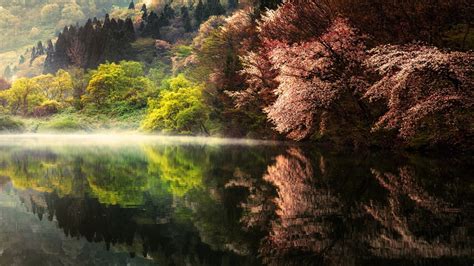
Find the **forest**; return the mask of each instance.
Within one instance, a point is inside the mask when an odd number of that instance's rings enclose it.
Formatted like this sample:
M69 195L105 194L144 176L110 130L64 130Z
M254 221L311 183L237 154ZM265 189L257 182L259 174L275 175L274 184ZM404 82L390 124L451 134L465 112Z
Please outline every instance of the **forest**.
M244 0L130 1L74 0L65 4L60 1L0 1L1 31L0 64L3 68L0 80L0 132L138 132L158 134L210 136L314 142L337 147L424 150L433 149L468 151L473 148L474 66L474 3L468 0L398 1L362 0ZM31 20L23 21L22 17L25 9L35 14ZM22 52L13 52L16 48L24 46Z

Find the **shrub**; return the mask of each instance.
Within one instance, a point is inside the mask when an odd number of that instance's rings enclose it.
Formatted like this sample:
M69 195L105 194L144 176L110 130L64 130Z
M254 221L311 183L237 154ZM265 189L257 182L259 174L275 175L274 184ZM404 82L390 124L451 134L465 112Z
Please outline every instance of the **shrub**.
M80 131L85 129L86 128L82 125L76 120L69 117L60 117L60 118L52 120L45 124L42 129L46 131L58 131L65 132Z
M57 113L58 112L60 108L60 104L56 101L52 100L49 100L44 102L39 106L34 108L32 114L36 117L41 117L50 116Z
M0 116L0 132L4 131L11 132L19 132L23 130L24 128L24 126L22 122L15 120L8 116Z

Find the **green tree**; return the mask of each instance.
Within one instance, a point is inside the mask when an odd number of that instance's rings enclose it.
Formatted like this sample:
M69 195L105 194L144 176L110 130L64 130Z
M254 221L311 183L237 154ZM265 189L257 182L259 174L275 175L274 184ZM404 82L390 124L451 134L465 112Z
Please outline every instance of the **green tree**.
M203 85L195 84L186 79L182 74L163 83L161 95L159 99L149 101L149 107L148 114L142 124L142 128L146 131L160 131L172 133L181 133L185 134L196 133L208 133L205 125L208 120L209 112L207 107L204 103L202 93Z
M12 86L10 89L1 92L2 96L1 98L6 100L9 111L13 114L18 114L26 116L26 115L30 114L34 107L38 106L46 99L43 95L39 93L39 84L33 79L24 78L20 78L13 82Z
M49 74L45 75L41 75L33 78L39 87L39 92L43 94L45 98L56 101L62 104L71 103L73 94L73 79L69 73L61 69L54 75Z
M209 162L205 152L201 149L194 147L170 146L147 146L149 145L143 147L144 153L146 154L148 162L148 173L152 176L159 176L161 185L169 192L176 196L182 197L192 190L198 188L202 188L203 184L202 185L205 170L208 166Z
M205 8L203 3L202 0L199 0L198 4L197 5L195 10L194 15L197 25L200 25L203 21L205 18Z
M118 64L114 63L109 63L100 65L97 70L92 71L90 80L85 93L82 97L81 101L84 106L93 108L97 110L110 110L122 113L128 109L145 107L148 95L152 94L154 89L154 85L152 81L145 77L142 65L138 62L122 61Z

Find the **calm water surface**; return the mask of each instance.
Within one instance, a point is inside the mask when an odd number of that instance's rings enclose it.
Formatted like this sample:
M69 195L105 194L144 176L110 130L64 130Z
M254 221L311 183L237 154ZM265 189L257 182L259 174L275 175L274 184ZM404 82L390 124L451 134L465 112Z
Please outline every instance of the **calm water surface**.
M474 256L474 186L472 158L429 158L425 156L376 153L339 153L301 146L233 140L178 138L87 136L0 136L0 265L298 265L472 265Z

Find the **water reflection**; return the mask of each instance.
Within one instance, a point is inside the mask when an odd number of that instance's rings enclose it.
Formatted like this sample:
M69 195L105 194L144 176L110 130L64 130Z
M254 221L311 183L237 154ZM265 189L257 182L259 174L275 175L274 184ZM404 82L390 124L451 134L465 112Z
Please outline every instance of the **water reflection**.
M468 165L461 161L438 161L431 159L377 156L373 157L348 158L330 154L326 157L321 153L313 155L313 164L301 150L292 148L283 155L278 156L275 163L269 167L263 179L276 188L277 194L270 200L269 189L239 172L229 185L247 187L252 194L244 205L246 211L241 221L249 228L265 228L266 234L259 248L264 264L277 265L317 264L332 265L362 265L395 262L433 262L457 264L469 263L473 256L472 205L473 187Z
M148 142L125 145L28 145L23 142L17 145L0 145L0 238L9 239L0 243L0 265L15 261L28 266L45 259L54 265L86 256L90 264L139 264L156 263L164 265L294 265L298 264L357 265L388 263L438 263L463 264L470 263L473 257L473 183L470 175L471 163L464 159L443 159L387 154L339 154L300 147L286 147L271 145L233 145L185 142L178 144ZM37 247L34 255L20 255L22 248L15 239L26 239L31 227L41 235L55 235L52 239L32 238L33 242L40 247L48 243L67 246L79 245L72 252L56 252L52 255ZM26 229L20 230L12 217L18 217ZM25 208L37 217L35 222L23 212ZM23 203L13 204L13 197ZM61 237L55 230L63 231Z

